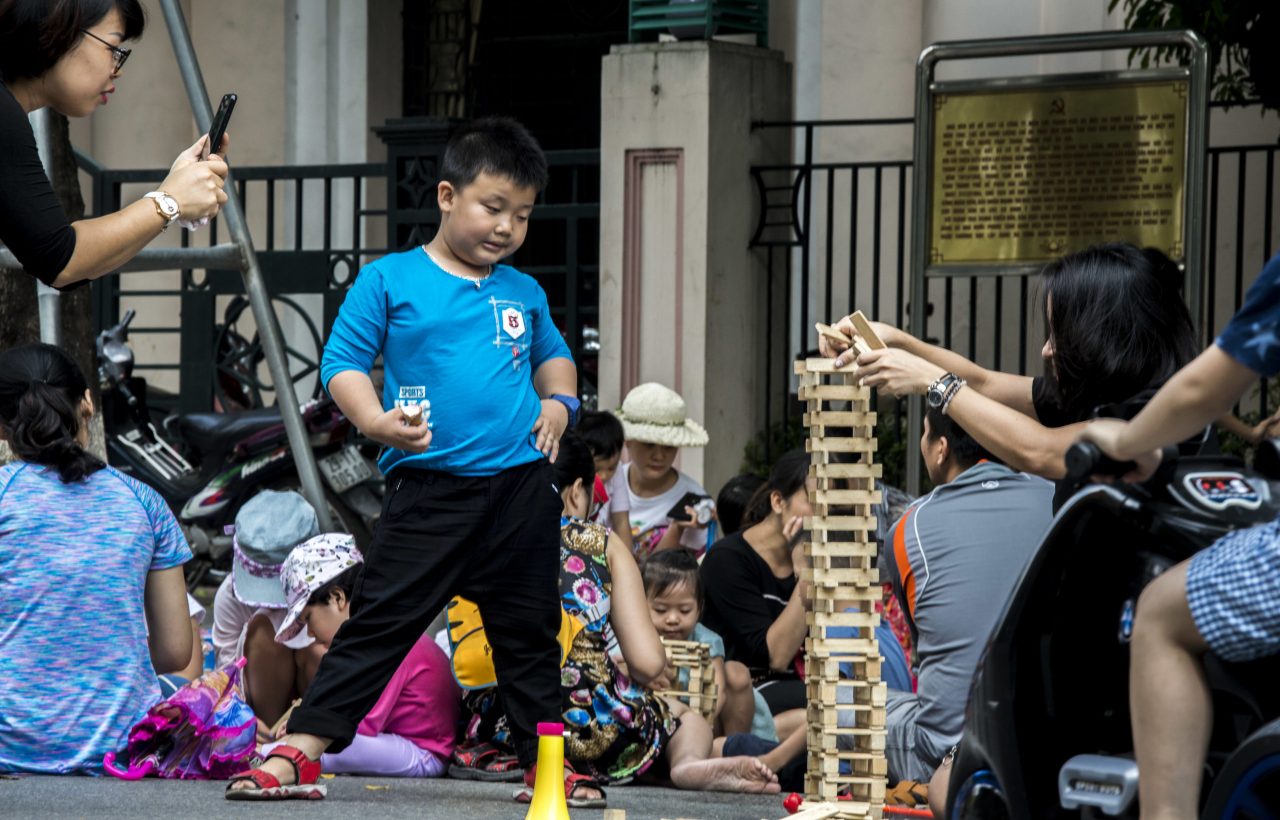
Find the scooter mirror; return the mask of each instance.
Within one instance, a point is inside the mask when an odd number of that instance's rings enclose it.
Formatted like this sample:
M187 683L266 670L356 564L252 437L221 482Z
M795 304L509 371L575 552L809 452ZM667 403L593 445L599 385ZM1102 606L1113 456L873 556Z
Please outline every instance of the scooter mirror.
M103 352L105 356L110 362L121 365L130 363L134 357L128 346L122 343L114 341L107 341L103 346Z

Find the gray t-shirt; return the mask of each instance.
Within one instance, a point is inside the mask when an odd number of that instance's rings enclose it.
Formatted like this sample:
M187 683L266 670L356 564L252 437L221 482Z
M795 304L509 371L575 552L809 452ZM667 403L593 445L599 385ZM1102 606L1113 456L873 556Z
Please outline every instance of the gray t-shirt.
M1047 532L1052 519L1053 483L991 462L980 462L946 484L938 487L911 506L888 534L889 561L881 568L892 581L912 631L915 647L918 709L910 710L915 724L911 746L916 757L930 768L936 767L947 750L959 740L963 726L965 703L978 659L1025 566Z

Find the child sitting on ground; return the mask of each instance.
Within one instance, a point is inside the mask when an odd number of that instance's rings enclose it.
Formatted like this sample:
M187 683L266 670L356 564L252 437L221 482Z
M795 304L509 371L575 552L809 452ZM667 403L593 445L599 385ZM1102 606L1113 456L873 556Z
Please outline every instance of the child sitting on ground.
M274 640L288 609L280 578L281 565L295 546L320 532L316 514L310 504L297 492L264 490L247 501L236 515L233 545L233 569L214 595L212 639L217 655L217 668L221 668L243 657L248 659L241 680L245 699L258 717L259 742L270 740L270 730L307 688L323 653L304 632L282 645Z
M440 777L453 749L460 694L451 674L448 659L428 635L422 635L402 661L373 708L360 723L352 743L341 752L322 754L321 765L325 772L387 777ZM289 607L275 638L282 643L308 629L319 647L327 648L337 631L349 618L352 593L364 559L349 535L327 533L314 537L295 548L284 562L281 578ZM274 743L263 750L267 754L276 747Z
M600 503L591 516L590 521L610 527L629 548L632 544L629 517L630 504L624 476L619 467L624 440L624 431L621 422L612 414L606 411L583 410L574 430L592 452L596 473L596 486L593 501Z
M763 697L755 692L747 666L735 661L725 663L723 639L699 621L704 603L698 563L687 550L668 550L651 555L642 565L642 577L653 625L663 639L701 642L709 645L718 695L712 719L716 737L748 732L770 741L778 740L773 718ZM675 680L682 687L688 686L689 670L680 669ZM672 669L668 668L665 677L669 680Z
M707 527L698 523L693 508L685 507L683 518L671 518L668 514L689 493L707 497L705 489L697 482L674 467L673 463L681 447L705 447L709 436L700 425L687 417L686 403L679 394L663 385L651 382L640 385L629 391L617 416L622 421L630 461L619 468L628 491L633 550L641 558L655 552L682 546L700 555L706 550Z
M572 432L563 436L553 472L563 500L559 585L561 607L580 627L560 673L563 721L568 732L565 753L579 774L571 775L567 787L569 807L596 808L604 806L603 784L626 782L648 773L660 759L666 763L672 783L680 789L775 793L779 790L773 772L753 757L720 758L712 757L712 730L704 718L681 703L663 698L647 688L666 669L667 657L648 613L640 572L630 551L603 527L583 521L589 510L595 466L589 449ZM626 664L626 674L616 665L609 651L615 642ZM490 716L485 725L502 725Z

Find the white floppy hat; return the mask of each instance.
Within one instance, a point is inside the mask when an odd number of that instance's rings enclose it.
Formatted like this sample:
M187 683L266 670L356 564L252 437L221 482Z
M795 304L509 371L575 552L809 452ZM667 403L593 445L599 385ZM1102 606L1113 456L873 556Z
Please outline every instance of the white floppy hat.
M284 561L280 576L288 611L276 633L276 641L282 643L292 640L303 630L304 624L298 620L312 594L350 568L363 563L363 557L352 536L344 533L321 533L296 546Z
M623 423L625 439L646 443L677 447L701 447L707 445L709 438L705 429L695 421L688 419L686 403L678 393L658 383L650 382L635 386L625 397L621 410L615 414Z

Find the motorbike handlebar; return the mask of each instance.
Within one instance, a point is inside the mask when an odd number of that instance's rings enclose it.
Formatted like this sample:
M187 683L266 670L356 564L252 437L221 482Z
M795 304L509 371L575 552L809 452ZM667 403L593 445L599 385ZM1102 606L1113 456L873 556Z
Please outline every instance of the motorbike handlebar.
M1094 442L1078 441L1071 445L1066 452L1065 461L1068 478L1077 484L1085 483L1094 475L1123 476L1137 467L1134 461L1118 461L1109 457Z

